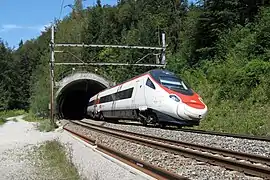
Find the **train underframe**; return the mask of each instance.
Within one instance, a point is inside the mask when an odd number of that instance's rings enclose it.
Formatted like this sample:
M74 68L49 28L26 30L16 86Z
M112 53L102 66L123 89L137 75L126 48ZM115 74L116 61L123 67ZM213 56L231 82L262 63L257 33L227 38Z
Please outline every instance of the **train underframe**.
M92 113L90 117L94 119L106 121L108 120L116 122L120 119L137 121L141 122L144 126L150 125L160 126L158 127L164 128L168 125L173 125L179 127L177 128L182 128L183 126L190 127L194 126L198 126L200 122L199 120L180 120L168 115L152 109L148 109L144 111L140 111L139 109L132 109L130 110L124 110L106 111L102 111L94 113Z

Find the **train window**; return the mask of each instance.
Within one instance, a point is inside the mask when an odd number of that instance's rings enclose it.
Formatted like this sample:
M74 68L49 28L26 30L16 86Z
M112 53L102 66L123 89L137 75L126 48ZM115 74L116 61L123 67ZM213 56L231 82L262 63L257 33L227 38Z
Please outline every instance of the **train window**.
M114 94L115 98L115 101L120 100L120 96L119 92Z
M112 95L108 95L100 98L100 103L104 103L113 101L113 99Z
M116 95L114 94L111 95L112 101L115 101L116 99Z
M115 100L127 99L132 97L133 88L130 88L122 91L118 91L120 92L115 93Z
M146 84L148 86L153 89L155 89L155 87L152 81L148 78Z
M106 97L105 96L100 98L100 103L105 103L105 99Z
M108 96L104 96L100 98L100 103L104 103L108 102Z
M131 98L132 97L133 89L134 88L131 88L121 91L118 92L110 95L104 96L100 98L100 103L104 103L114 101L125 99Z
M161 84L169 88L175 88L183 90L188 90L188 88L183 81L177 78L171 77L161 76L160 78Z
M125 90L125 98L131 98L132 97L133 89L134 88L130 88L130 89Z
M188 85L183 82L185 81L183 81L179 78L171 76L160 76L160 81L162 85L172 90L182 93L186 95L193 95L193 91L190 89Z

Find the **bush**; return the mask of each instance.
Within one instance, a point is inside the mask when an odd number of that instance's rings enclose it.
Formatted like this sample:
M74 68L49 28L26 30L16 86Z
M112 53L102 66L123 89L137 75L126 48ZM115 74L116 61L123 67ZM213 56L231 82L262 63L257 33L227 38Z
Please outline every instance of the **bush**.
M53 131L55 129L54 125L52 125L51 121L47 118L38 117L36 116L31 112L30 113L29 112L25 118L26 121L33 122L37 122L37 129L40 131L46 132Z
M7 110L5 111L0 111L0 118L7 119L5 118L12 117L22 115L27 113L23 110Z
M255 30L250 27L237 27L228 34L220 41L220 47L227 47L227 51L224 57L218 56L215 59L202 62L196 69L187 69L178 74L185 79L188 79L191 84L191 86L203 99L207 105L209 110L207 117L201 122L200 126L195 128L207 130L212 130L224 132L249 134L258 135L266 135L270 136L270 110L269 106L270 94L270 83L269 79L270 75L270 62L263 59L262 54L256 55L252 52L252 48L256 43L257 33L256 35Z
M48 107L50 99L50 81L49 66L46 62L47 62L47 57L46 55L41 57L42 62L44 62L38 66L32 77L32 85L30 103L30 111L36 115L45 118L49 116L49 107Z
M0 117L0 125L4 124L6 121L6 120Z

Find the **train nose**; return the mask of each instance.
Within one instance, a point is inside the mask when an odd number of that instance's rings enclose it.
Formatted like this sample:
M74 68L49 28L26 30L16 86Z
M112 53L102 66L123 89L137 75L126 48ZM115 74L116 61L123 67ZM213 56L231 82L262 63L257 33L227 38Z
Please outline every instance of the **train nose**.
M201 109L192 107L186 104L181 104L183 105L179 105L177 109L178 109L177 112L178 110L178 115L181 117L187 117L191 119L192 119L196 120L195 119L199 120L205 117L207 112L207 106L205 106L205 107Z
M202 119L204 116L205 118L205 116L207 112L207 108L206 106L203 108L202 109L194 108L186 104L185 103L184 109L184 113L191 118L200 119Z

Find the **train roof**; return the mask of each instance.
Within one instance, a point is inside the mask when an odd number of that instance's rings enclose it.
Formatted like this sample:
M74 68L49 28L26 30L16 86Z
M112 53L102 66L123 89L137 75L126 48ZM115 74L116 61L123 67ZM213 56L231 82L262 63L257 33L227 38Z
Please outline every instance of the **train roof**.
M158 82L157 78L158 80L158 77L167 75L168 76L174 76L176 75L172 72L164 69L152 69L154 70L150 70L146 72L133 77L127 80L117 84L115 86L109 87L103 90L95 95L93 96L95 96L100 93L104 91L120 85L130 81L138 78L147 74L149 74L154 77L154 80L155 78Z
M158 77L162 75L176 76L175 75L173 72L163 69L154 69L147 72L149 73L153 76L158 76Z

